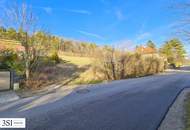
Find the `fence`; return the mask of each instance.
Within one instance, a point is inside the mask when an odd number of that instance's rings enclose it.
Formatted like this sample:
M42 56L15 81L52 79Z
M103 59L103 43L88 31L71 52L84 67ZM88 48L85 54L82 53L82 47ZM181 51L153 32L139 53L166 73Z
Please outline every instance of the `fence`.
M13 75L11 71L7 70L0 70L0 91L8 90L12 89L13 83Z

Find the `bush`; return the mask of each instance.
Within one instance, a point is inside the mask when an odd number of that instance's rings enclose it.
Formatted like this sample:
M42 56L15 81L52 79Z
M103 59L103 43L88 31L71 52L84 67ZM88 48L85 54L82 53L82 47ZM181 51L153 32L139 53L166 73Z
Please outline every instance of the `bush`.
M22 82L22 86L26 88L33 89L38 89L44 86L46 86L54 82L55 78L55 70L52 68L47 67L47 68L40 69L42 70L39 72L32 72L31 74L31 78L27 80L23 80Z
M101 52L98 53L94 64L94 70L104 74L104 79L109 80L114 80L127 78L138 77L149 75L157 73L164 71L165 67L165 63L164 58L163 58L156 54L149 54L143 55L135 53L128 53L119 51L112 49L108 50L105 50Z
M60 59L57 52L55 52L51 55L50 59L52 60L56 63L60 63Z
M17 53L13 51L9 50L3 50L5 51L1 51L0 56L0 63L1 61L0 68L3 69L11 69L15 71L16 73L20 75L24 73L24 65L22 61L19 57Z
M159 56L154 54L155 55L148 55L144 56L144 60L141 61L143 61L142 63L144 70L144 75L148 75L157 73L162 72L164 71L165 67L165 63L163 58Z

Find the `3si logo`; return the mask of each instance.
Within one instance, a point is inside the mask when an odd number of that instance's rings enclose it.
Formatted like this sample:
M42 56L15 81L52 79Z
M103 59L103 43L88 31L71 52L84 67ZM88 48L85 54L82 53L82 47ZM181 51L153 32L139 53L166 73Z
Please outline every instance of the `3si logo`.
M12 126L12 120L2 120L2 126Z

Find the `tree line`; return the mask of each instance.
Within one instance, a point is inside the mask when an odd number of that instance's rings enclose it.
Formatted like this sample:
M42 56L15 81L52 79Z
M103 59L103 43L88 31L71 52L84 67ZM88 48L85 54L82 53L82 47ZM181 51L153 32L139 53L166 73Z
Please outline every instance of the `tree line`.
M123 52L115 48L107 46L102 47L98 46L94 43L82 42L71 40L69 40L47 33L39 28L36 28L36 19L32 11L26 4L22 4L21 7L9 9L9 18L14 22L8 21L16 26L16 29L12 28L8 28L0 27L0 38L14 40L18 41L24 48L23 52L19 56L21 62L20 63L23 69L26 80L30 79L32 71L37 67L42 57L52 55L52 59L59 63L59 58L57 53L60 51L68 54L72 54L82 56L90 56L95 57L98 61L95 63L99 64L95 68L101 72L103 72L107 79L118 79L128 77L151 74L163 71L165 67L165 62L164 58L160 58L162 55L170 63L182 62L185 57L185 50L183 44L180 40L176 39L172 39L165 42L161 48L157 48L151 40L147 42L146 46L137 46L134 52ZM147 58L145 55L149 55L150 54L158 54L159 57L155 55ZM7 52L1 52L1 55L4 54L7 56ZM12 56L17 57L17 53ZM10 64L14 66L16 64L12 63ZM10 55L13 53L9 51ZM5 60L8 59L6 56Z
M37 45L45 46L45 52L54 50L55 51L62 51L66 53L75 55L84 56L93 56L94 53L98 47L95 43L82 42L78 41L70 40L66 39L56 36L46 33L42 31L39 31L37 32L31 36L28 36L30 40L35 39L36 39ZM10 28L0 27L0 38L4 39L20 41L22 39L21 35L22 36L27 32L25 32L21 29L17 31L16 29L12 28Z
M32 35L27 34L28 40L28 45L30 46L29 53L30 51L30 56L28 57L31 57L29 63L31 67L30 67L31 69L33 65L39 57L39 56L52 54L53 53L62 52L69 55L87 56L96 57L97 53L99 53L100 50L105 51L114 48L107 46L102 47L98 46L94 43L81 42L72 40L67 40L63 38L46 33L42 31L37 31L39 32L36 32ZM160 48L157 48L154 42L150 40L148 41L147 42L145 46L136 46L135 51L136 53L143 54L156 54L156 53L163 56L167 58L168 63L174 64L175 63L183 62L186 53L184 47L183 43L178 39L175 38L165 42ZM13 28L8 28L0 27L0 38L4 39L13 40L21 42L23 38L26 33L21 29L17 30Z
M160 55L165 57L166 58L168 63L170 64L183 63L184 60L186 55L186 51L184 45L179 39L175 38L174 38L172 39L171 39L162 44L160 48L157 48L155 44L155 43L150 40L147 42L145 46L136 46L135 52L136 51L137 53L144 54L154 54L156 53Z

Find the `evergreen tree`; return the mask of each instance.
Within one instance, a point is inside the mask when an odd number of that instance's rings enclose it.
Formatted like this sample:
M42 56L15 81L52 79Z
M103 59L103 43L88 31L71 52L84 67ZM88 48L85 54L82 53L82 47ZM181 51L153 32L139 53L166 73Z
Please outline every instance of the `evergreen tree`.
M173 39L169 41L166 41L166 42L162 47L160 50L161 54L164 54L167 58L169 63L171 63L182 62L185 56L186 52L184 48L184 46L180 40L178 39Z
M156 49L156 45L150 40L149 40L146 45L148 45L146 46L151 48Z

